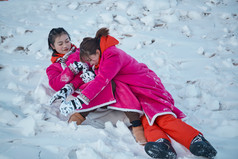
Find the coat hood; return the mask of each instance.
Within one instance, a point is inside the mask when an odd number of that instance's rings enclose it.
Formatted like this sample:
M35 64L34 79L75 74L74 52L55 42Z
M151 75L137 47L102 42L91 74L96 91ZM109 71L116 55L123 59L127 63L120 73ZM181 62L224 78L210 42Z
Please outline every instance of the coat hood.
M109 35L105 36L102 36L100 40L100 44L101 54L102 57L103 52L108 48L112 46L114 46L120 43L119 42L116 38L115 38ZM98 69L99 67L100 62L101 58L100 56L99 62L96 66L95 64L95 68Z
M100 40L100 45L101 53L102 53L108 48L112 46L114 46L120 43L119 42L119 41L113 37L109 35L107 36L102 36Z

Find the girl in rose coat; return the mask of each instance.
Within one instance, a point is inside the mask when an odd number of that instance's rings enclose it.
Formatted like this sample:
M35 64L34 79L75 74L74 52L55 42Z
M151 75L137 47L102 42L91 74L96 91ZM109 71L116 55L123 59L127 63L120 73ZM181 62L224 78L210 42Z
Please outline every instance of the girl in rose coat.
M133 58L122 50L118 49L115 45L119 43L115 38L109 35L109 30L106 28L101 28L96 34L95 38L89 38L91 37L84 38L80 46L80 57L81 61L90 63L90 65L94 65L97 75L79 94L75 99L66 103L62 103L62 107L70 107L76 103L82 107L82 104L88 104L99 95L112 80L114 81L116 85L115 96L120 98L116 98L118 103L125 103L123 105L129 109L133 109L139 111L143 111L145 115L142 119L142 123L144 127L145 135L149 142L145 146L145 150L151 157L158 158L176 158L176 153L171 145L169 136L186 147L195 155L209 158L213 158L217 152L207 140L203 137L202 133L181 120L185 116L179 109L174 106L174 101L170 93L166 90L158 76L144 64L138 62ZM131 100L127 96L132 96L127 92L131 92L138 100L139 104L131 105L125 104ZM122 92L125 90L131 90L126 92ZM121 109L119 105L117 109ZM116 103L114 106L117 107Z
M48 38L48 45L50 50L53 51L51 59L52 64L46 69L46 71L49 81L49 85L56 91L58 91L63 88L64 90L68 90L69 91L64 93L67 93L72 92L74 88L78 88L79 86L84 84L84 83L78 74L80 73L75 70L74 70L72 65L74 61L79 61L79 50L76 46L71 43L69 34L68 33L64 28L53 28L50 32ZM84 114L74 113L70 118L68 122L76 121L78 123L76 124L81 124L82 121L84 121L84 117L88 114Z
M53 51L51 60L52 64L45 70L49 79L49 84L55 91L59 91L53 97L51 103L52 103L57 99L62 99L64 103L68 95L74 93L73 95L77 97L77 89L82 89L87 86L88 82L94 79L94 72L90 71L88 65L80 62L79 54L79 49L75 48L77 47L71 43L69 34L62 28L53 28L50 32L48 37L48 41L49 49ZM78 112L71 115L68 122L76 121L76 124L79 125L84 121L86 116L91 112L95 110L100 107L104 107L116 102L115 98L113 94L111 81L92 102L88 105L83 104L83 108L78 110ZM141 144L145 144L146 140L143 133L143 129L140 118L139 111L135 111L132 109L123 109L120 107L120 103L118 103L110 107L116 109L117 107L121 108L120 110L124 111L129 120L132 125L133 134L138 142ZM60 108L60 112L66 115L71 111L71 108L65 110L61 104ZM131 105L136 105L136 101L139 106L139 103L136 98L131 97ZM75 105L72 109L76 109L81 108ZM129 91L124 89L123 91Z

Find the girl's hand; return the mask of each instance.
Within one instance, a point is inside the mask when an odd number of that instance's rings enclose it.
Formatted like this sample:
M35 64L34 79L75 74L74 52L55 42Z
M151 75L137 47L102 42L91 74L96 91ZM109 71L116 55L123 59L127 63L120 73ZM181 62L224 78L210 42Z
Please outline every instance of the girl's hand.
M85 63L75 61L73 64L71 64L68 66L73 73L76 74L77 74L81 71L83 71L83 73L89 70L89 66Z
M66 116L71 113L75 111L77 109L81 109L82 107L83 102L79 99L77 98L73 99L75 100L67 101L63 101L60 106L60 111L62 115Z
M62 100L62 102L66 100L67 96L72 94L74 91L73 85L71 84L66 84L62 89L54 94L50 101L50 105L57 100L60 99Z
M94 80L95 76L95 74L91 71L86 71L86 72L80 75L80 76L84 82L85 83L87 83L93 80Z

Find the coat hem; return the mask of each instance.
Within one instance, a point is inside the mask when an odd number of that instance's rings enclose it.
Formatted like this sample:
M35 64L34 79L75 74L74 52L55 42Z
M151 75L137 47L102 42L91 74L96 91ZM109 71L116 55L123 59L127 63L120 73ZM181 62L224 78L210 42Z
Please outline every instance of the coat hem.
M75 112L80 112L78 113L82 112L86 112L94 110L98 108L106 106L111 104L116 103L116 100L112 100L114 101L107 102L96 106L90 107L92 108L84 109L80 110L80 109L75 110Z
M153 116L152 120L151 121L147 115L146 113L145 115L150 126L152 126L153 125L155 120L158 116L167 115L171 114L172 115L177 118L176 114L175 114L172 112L165 112L161 113L158 113Z
M141 114L139 115L143 115L145 113L142 111L134 109L129 109L121 108L109 106L106 108L120 111L127 112L135 112Z

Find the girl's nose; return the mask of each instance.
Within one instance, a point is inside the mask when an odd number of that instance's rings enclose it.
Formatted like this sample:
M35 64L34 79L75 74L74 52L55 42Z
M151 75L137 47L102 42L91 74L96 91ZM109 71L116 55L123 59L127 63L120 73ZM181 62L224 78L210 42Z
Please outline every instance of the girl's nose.
M63 43L63 48L66 48L67 46L67 44L65 43Z

